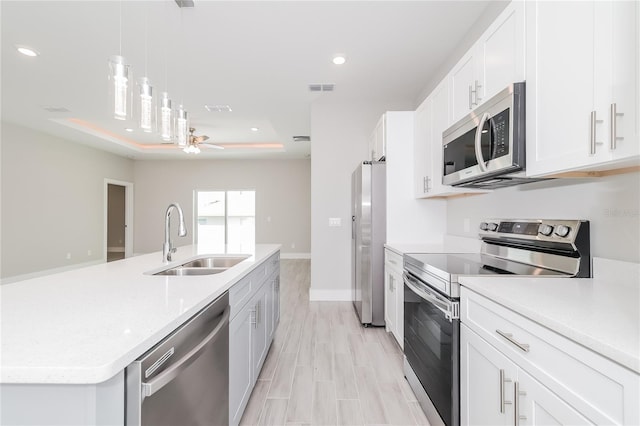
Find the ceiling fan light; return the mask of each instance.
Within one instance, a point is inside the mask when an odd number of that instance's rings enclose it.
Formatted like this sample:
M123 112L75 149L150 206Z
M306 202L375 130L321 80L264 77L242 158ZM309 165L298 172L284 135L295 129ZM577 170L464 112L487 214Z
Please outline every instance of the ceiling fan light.
M159 113L160 121L160 135L163 141L171 141L174 136L172 103L167 92L163 92L162 97L160 103Z
M139 127L145 132L149 133L154 129L156 122L156 109L154 105L153 88L150 80L146 77L144 77L139 80L139 97L137 105L138 105L138 115Z
M130 65L126 63L125 57L117 55L109 57L109 73L108 77L109 83L109 108L115 119L125 120L131 117L132 92L129 82L132 78Z
M182 149L186 153L188 153L199 154L201 151L199 147L198 148L195 144L191 144Z
M185 147L188 145L188 141L189 137L188 132L189 127L187 110L186 112L181 104L176 113L176 133L177 145Z

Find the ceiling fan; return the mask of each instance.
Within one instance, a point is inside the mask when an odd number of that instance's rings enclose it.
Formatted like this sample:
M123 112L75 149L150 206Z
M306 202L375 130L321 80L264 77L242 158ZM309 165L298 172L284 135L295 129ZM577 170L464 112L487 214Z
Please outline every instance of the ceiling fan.
M224 149L224 147L214 144L203 142L209 139L208 135L203 135L195 136L194 133L196 129L190 126L189 130L190 134L187 146L183 148L183 151L187 153L192 153L196 154L200 153L199 145L201 145L217 149Z

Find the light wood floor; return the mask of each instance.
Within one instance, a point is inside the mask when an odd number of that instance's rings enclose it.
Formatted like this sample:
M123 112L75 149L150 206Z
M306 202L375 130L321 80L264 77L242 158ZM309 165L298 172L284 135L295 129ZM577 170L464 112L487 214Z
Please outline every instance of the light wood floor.
M241 425L365 425L373 424L396 425L429 425L403 375L402 368L402 352L392 336L382 328L362 328L350 302L309 302L310 260L281 260L281 320L259 378L241 421Z

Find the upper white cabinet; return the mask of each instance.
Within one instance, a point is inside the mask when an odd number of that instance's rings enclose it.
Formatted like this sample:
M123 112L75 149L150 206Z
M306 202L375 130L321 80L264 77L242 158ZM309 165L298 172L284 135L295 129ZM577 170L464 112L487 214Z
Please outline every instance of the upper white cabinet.
M442 197L465 193L480 193L487 192L466 188L459 188L442 184L443 170L443 133L451 124L449 87L447 79L444 79L415 111L414 130L414 190L416 198Z
M631 165L638 161L640 150L638 107L638 52L640 48L638 32L639 2L628 1L594 2L538 2L526 2L527 103L527 175L537 176L582 169L605 169Z
M461 59L454 67L449 74L449 82L452 118L451 123L455 123L466 115L476 107L506 87L511 83L525 80L525 18L524 1L515 1L509 4L475 44Z
M384 113L379 120L372 134L370 141L371 160L376 161L382 158L386 157L386 116Z

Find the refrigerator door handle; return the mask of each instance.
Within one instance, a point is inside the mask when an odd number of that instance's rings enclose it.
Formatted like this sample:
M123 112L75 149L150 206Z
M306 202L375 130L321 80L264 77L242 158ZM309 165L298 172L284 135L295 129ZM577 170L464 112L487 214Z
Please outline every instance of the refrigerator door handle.
M352 239L355 239L355 225L356 215L352 216L351 231L352 229Z

